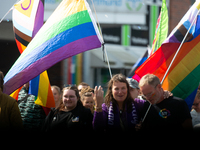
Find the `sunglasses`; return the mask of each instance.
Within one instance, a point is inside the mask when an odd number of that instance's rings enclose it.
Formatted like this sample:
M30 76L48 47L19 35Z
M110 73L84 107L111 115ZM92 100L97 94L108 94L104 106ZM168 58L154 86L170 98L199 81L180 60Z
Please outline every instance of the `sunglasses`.
M76 87L76 84L64 84L64 87Z

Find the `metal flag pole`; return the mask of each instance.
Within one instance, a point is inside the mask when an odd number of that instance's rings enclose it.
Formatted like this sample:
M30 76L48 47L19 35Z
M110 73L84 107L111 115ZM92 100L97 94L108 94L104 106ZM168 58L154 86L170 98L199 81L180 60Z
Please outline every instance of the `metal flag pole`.
M191 25L190 26L183 39L179 47L172 60L166 72L165 71L165 76L164 74L163 78L161 82L161 86L163 84L164 80L166 77L173 63L181 48L188 34L196 19L200 11L200 8L195 16L194 20L193 20Z
M106 46L105 47L105 55L106 57L109 70L110 76L112 78L111 68L110 65L107 53Z
M8 11L7 13L6 11L6 13L2 18L0 21L0 24L3 20L9 13L14 7L12 6Z
M165 73L165 74L161 82L161 86L163 84L164 80L166 77L166 76L168 73L175 59L183 44L188 34L196 19L200 11L199 9L197 13L195 16L194 20L193 20L191 25L190 26L183 39L178 49L177 50L177 51L174 56L166 72ZM143 119L142 120L143 123L149 111L152 104L150 104L147 110Z
M0 21L0 24L2 22L4 18L8 15L11 10L13 10L14 6L19 0L16 0L16 1L8 11L7 13L6 11L6 13L2 18Z
M106 47L104 42L102 33L100 25L98 19L95 8L93 1L94 0L91 0L92 2L93 7L97 21L97 23L100 33L103 43L102 44L103 48L102 49L103 53L105 53L105 55L107 62L108 67L110 75L110 78L112 78L112 74L110 65L107 53Z

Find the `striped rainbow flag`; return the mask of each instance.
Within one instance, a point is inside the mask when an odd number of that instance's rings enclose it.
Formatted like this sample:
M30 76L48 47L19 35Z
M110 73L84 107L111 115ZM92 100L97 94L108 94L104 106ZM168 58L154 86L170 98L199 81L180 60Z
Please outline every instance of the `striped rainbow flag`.
M12 17L13 17L12 22L13 20L13 28L17 45L20 52L21 53L24 51L29 43L43 24L43 20L44 10L43 2L40 0L23 0L14 5L14 7Z
M20 52L21 53L23 53L29 43L42 26L43 24L44 12L44 8L43 1L41 0L23 0L14 5L13 14L13 28L17 45ZM44 72L35 78L39 79L37 78L41 79L39 80L34 79L29 82L30 83L29 94L35 95L36 99L35 103L50 108L55 106L54 98L52 93L48 76L46 71L44 71ZM13 92L10 96L18 100L18 95L22 87Z
M41 28L22 54L17 60L6 75L4 81L5 81L4 86L5 86L4 91L5 93L9 94L21 86L25 83L34 78L45 70L62 60L85 51L96 48L101 47L102 40L88 4L85 0L63 0L54 12L46 22Z
M163 89L171 91L174 95L181 98L185 100L190 109L192 106L196 92L198 86L200 81L200 23L200 16L198 15L193 26L192 27L183 44L163 83ZM136 74L140 77L148 73L151 73L157 75L161 81L163 77L177 50L184 37L196 15L200 8L200 2L196 1L172 32L159 49L150 57L147 60L141 67L136 70Z

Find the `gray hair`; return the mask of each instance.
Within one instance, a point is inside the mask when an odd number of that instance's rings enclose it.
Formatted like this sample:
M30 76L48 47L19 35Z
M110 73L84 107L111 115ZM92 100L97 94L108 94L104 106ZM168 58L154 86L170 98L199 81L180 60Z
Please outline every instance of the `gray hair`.
M145 85L150 85L155 86L161 83L160 82L160 81L158 77L152 74L148 74L144 75L141 79L139 83L139 87L141 87Z

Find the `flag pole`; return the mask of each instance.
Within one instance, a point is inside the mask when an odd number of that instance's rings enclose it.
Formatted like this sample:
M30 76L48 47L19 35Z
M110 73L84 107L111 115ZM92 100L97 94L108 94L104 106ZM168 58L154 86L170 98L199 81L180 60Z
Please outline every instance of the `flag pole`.
M2 18L0 21L0 24L2 22L4 18L5 18L14 7L14 5L20 0L16 0L16 1L8 11L7 13L6 11L6 13Z
M175 54L175 55L172 60L163 78L161 82L161 86L162 85L164 80L166 77L166 76L168 73L175 59L183 44L188 34L196 19L200 11L199 9L193 21L192 22L192 23L189 28L184 37L176 53ZM149 111L152 104L150 104L147 110L143 119L142 120L143 123Z
M111 68L110 65L107 53L106 46L105 47L105 55L106 57L109 70L110 76L112 78Z
M3 20L9 13L14 7L12 6L8 11L7 13L6 11L6 13L2 18L0 21L0 24Z
M104 41L101 29L98 19L95 8L93 1L94 0L91 0L92 2L93 7L97 21L97 23L100 33L103 43L102 42L103 50L102 48L103 52L104 53L105 53L106 58L109 71L110 77L111 78L112 78L112 74L110 65L107 53L106 46L103 44L105 44Z
M200 11L200 8L195 16L194 21L193 19L192 23L186 33L179 47L172 60L169 66L162 79L161 84L162 85L164 81L164 80L166 77L173 63L181 48L188 34L196 19Z

